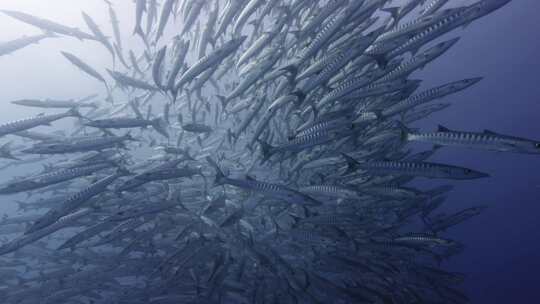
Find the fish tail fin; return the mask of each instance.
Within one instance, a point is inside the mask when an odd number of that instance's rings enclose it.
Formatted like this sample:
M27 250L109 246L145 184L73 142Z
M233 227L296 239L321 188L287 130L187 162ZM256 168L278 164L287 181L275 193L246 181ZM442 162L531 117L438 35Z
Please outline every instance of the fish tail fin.
M66 115L72 116L74 117L83 118L83 117L80 112L79 112L77 108L73 108L69 109L66 113Z
M303 102L306 98L306 94L300 90L296 90L291 93L291 94L296 96L298 99L298 104L304 103Z
M152 125L152 126L156 131L162 135L167 138L169 138L169 135L166 128L167 124L164 118L163 117L160 117L156 118L151 121Z
M129 170L124 167L119 165L116 170L116 174L120 175L121 176L125 176L132 175L133 173L129 171Z
M128 131L124 136L125 141L126 140L133 141L139 141L131 135L131 131Z
M174 103L175 103L178 95L178 91L174 86L174 85L171 87L169 87L169 90L171 94L171 98L173 102Z
M2 153L2 157L9 159L16 160L20 160L20 159L12 155L12 152L10 148L11 142L8 142L4 144L0 147L1 155Z
M358 168L359 162L355 160L355 159L344 153L341 153L341 156L344 158L347 163L347 169L345 173L346 174L356 171Z
M220 95L216 95L216 96L219 100L222 106L223 110L224 112L229 101L225 96Z
M223 185L225 183L226 177L225 175L218 165L211 157L207 156L206 159L209 164L216 170L216 173L215 178L213 184L215 186Z
M272 155L276 153L275 147L272 146L266 142L262 140L258 140L256 141L260 144L263 155L263 159L262 160L263 163L267 161Z
M142 38L144 35L144 33L142 27L140 25L136 25L134 29L132 35L140 35Z
M384 116L382 112L382 110L378 109L372 111L375 117L375 120L380 121L384 120L385 117Z
M394 23L398 21L399 19L399 17L400 7L386 7L388 8L383 8L380 10L388 13L391 14L392 17L394 21Z
M290 77L294 80L296 77L298 73L298 69L297 64L293 63L285 66L279 69L286 72L290 74Z
M387 67L388 63L388 59L385 54L371 54L367 56L371 57L376 62L379 68L384 69Z

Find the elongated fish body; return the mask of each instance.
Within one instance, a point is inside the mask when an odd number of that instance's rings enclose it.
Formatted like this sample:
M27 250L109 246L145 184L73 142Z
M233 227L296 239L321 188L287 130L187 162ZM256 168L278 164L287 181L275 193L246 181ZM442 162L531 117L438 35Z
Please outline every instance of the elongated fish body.
M79 177L86 176L98 171L105 169L110 168L111 164L102 163L100 164L67 169L63 169L25 179L21 181L16 181L8 184L0 189L0 194L9 194L38 189L59 183Z
M191 178L195 175L201 175L200 168L193 168L186 166L177 169L175 165L170 167L164 168L160 168L148 171L137 175L127 180L118 187L117 186L116 191L128 191L135 190L139 187L149 182L158 181L181 178Z
M277 61L282 53L280 49L276 54L271 55L258 63L256 69L244 78L232 92L228 95L227 95L223 101L224 104L226 104L233 99L241 96L251 87L267 73Z
M404 112L413 108L419 105L424 104L430 101L435 100L460 91L465 89L469 87L483 79L479 77L475 78L466 79L449 83L444 85L433 88L418 94L412 96L390 107L383 110L381 115L388 117Z
M308 78L314 75L318 74L328 65L330 65L333 60L342 54L343 50L339 49L337 50L330 50L330 54L325 54L322 58L314 62L308 67L301 72L296 78L295 80L298 81Z
M108 70L107 69L108 72L114 79L118 84L124 87L131 87L140 89L145 90L153 91L158 89L156 87L142 80L128 76L122 73L114 71Z
M329 19L310 45L298 56L298 60L295 65L300 65L307 61L308 59L316 54L330 38L335 32L345 21L348 16L345 8L337 12L334 16Z
M198 98L201 100L203 99L202 94L201 92L204 85L209 81L216 71L218 67L219 66L216 66L209 69L208 69L201 74L193 81L191 87L190 85L190 90L196 92Z
M443 19L447 16L451 15L459 9L451 9L445 10L433 15L429 14L410 21L394 28L382 34L375 40L374 44L380 44L400 37L413 35L435 23L439 20Z
M353 45L349 47L345 50L341 52L330 61L318 75L314 77L309 79L304 86L299 89L306 94L321 85L327 83L336 73L338 71L348 64L351 60L358 56L370 45L369 41L368 41L357 44L353 43Z
M249 0L247 4L242 10L240 13L233 26L233 32L236 36L237 35L241 34L242 28L243 30L244 25L250 17L254 14L256 10L262 6L266 0Z
M325 105L335 101L344 96L356 90L369 85L373 81L369 78L364 76L357 77L351 78L345 81L335 88L329 93L324 96L319 102L319 108Z
M114 9L113 8L111 3L107 3L109 4L109 8L108 9L110 21L115 39L115 45L117 48L119 52L117 53L121 54L122 52L122 42L119 25L119 20Z
M331 185L315 185L313 186L308 186L299 188L299 191L316 197L320 195L334 198L343 199L359 199L360 196L358 192L352 189Z
M61 52L63 56L67 59L74 65L89 75L102 82L106 84L105 80L96 70L76 56L70 53L66 52Z
M152 67L152 77L155 85L159 88L163 88L162 81L162 67L164 59L165 59L167 48L165 45L164 47L159 50L154 60Z
M477 19L490 13L507 4L511 0L482 0L468 7L461 9L446 17L422 31L410 39L405 43L399 47L391 51L386 55L386 59L395 57L408 52L416 53L419 48L426 43L460 26L468 24ZM382 58L375 57L380 63Z
M47 38L56 37L51 34L42 34L38 35L26 37L22 37L18 39L6 42L0 43L0 56L3 56L12 53L16 51L32 44L37 44L42 40Z
M30 99L20 99L22 100L17 100L10 102L14 104L31 107L44 108L98 108L97 104L93 103L89 103L79 102L71 100L54 100L48 99L44 100Z
M223 34L224 34L227 29L229 25L233 25L233 20L237 14L239 14L243 5L245 2L245 0L228 0L226 5L220 18L220 22L214 38L216 40Z
M99 42L101 42L109 51L112 55L114 59L115 53L114 49L112 45L108 39L103 33L95 21L88 15L84 12L82 12L82 14L83 18L91 31Z
M347 99L356 99L356 100L376 95L380 95L394 92L402 90L410 86L415 86L419 84L420 80L394 80L396 81L380 82L376 82L362 88L353 92L341 97ZM328 99L324 99L320 101L319 107L323 107L328 103Z
M252 107L250 112L246 116L243 121L239 124L237 129L234 132L234 136L237 140L239 137L247 128L253 121L260 111L264 105L264 100L256 99L255 103Z
M345 127L327 130L327 129L318 132L314 132L301 136L294 137L289 141L278 146L273 147L263 142L261 142L263 154L263 161L268 160L272 155L289 152L296 153L306 149L325 144L342 138L351 135L355 132L357 132L354 127L347 123Z
M57 120L68 117L80 117L80 114L75 109L71 109L64 113L49 115L43 115L25 119L14 121L0 125L0 137L18 132L27 130L38 126L47 125Z
M37 144L27 149L22 150L23 153L38 154L59 154L81 152L86 152L94 150L100 150L124 145L123 142L129 140L134 140L129 134L122 136L93 137L80 139L70 142L58 142Z
M113 128L117 129L128 128L134 128L151 126L158 122L159 122L159 118L157 121L143 119L141 118L117 117L119 118L101 119L95 120L84 123L84 125L99 128Z
M167 81L167 87L169 90L173 90L175 86L176 78L185 62L186 55L189 49L190 44L189 40L188 42L181 41L178 47L176 52L173 52L175 57L169 77Z
M290 140L299 137L306 136L310 134L321 132L328 131L338 128L342 128L348 126L350 127L352 125L352 121L350 120L351 116L345 115L337 119L323 121L302 129L295 134Z
M190 124L185 124L182 126L183 130L190 132L197 133L209 133L213 131L213 129L209 126L203 124L197 123L188 123Z
M487 208L484 206L477 207L471 207L456 213L448 216L442 219L439 219L435 221L431 221L429 224L429 229L435 233L446 230L448 228L479 214Z
M394 23L392 24L398 24L401 19L417 7L420 3L420 2L424 2L426 0L411 0L405 4L401 7L389 7L382 10L391 13Z
M215 45L214 36L215 27L217 22L219 10L219 2L216 1L213 9L209 13L207 22L206 22L204 27L197 47L198 53L198 59L202 58L206 55L206 51L209 44Z
M157 42L161 37L168 22L170 15L172 14L173 8L175 4L178 0L166 0L163 5L162 8L159 20L158 27L155 40Z
M186 18L184 22L184 26L181 33L181 36L190 31L193 25L194 25L198 18L205 3L205 1L203 0L193 0L191 5L191 9L189 10L189 14Z
M244 41L246 38L246 36L241 36L243 37L233 39L227 42L219 48L215 50L210 54L204 57L199 60L183 74L177 82L175 87L177 92L181 88L186 84L190 82L196 77L209 68L220 63L227 57L236 51Z
M11 252L15 251L25 246L35 242L61 229L68 227L73 224L78 220L89 215L93 211L90 209L82 209L78 211L60 218L43 229L42 229L30 234L21 235L21 236L13 240L8 243L4 244L0 247L0 255L4 255Z
M339 9L345 4L347 3L347 0L332 0L327 2L320 12L307 23L301 30L302 36L306 37L314 34L314 30L322 24L324 24L324 22L328 17Z
M45 31L52 32L69 36L72 36L82 40L85 39L94 40L95 38L93 36L83 32L76 28L68 27L52 21L40 18L24 13L15 11L7 10L0 10L5 14L11 17L19 20L25 23L30 24L39 28Z
M403 243L420 244L439 245L448 246L452 244L451 240L441 238L434 235L428 234L410 234L408 235L400 236L393 239L394 242Z
M103 178L83 189L69 196L58 208L52 209L39 219L35 221L33 225L29 228L25 234L28 235L34 232L45 228L53 224L63 217L79 209L89 200L95 196L105 191L110 184L120 177L125 175L125 173L121 171L107 176Z
M436 12L446 4L450 0L431 0L425 5L422 12L421 11L421 16L428 16L435 13Z
M455 38L450 40L442 42L428 49L420 54L416 55L406 62L405 62L400 65L395 69L377 81L383 82L395 80L407 77L418 68L422 68L430 62L443 54L453 46L460 38Z
M142 37L144 37L144 33L142 27L142 20L144 12L147 10L147 1L145 0L136 0L136 5L135 22L135 26L133 32L134 35L137 34Z
M146 23L146 33L144 33L148 36L151 32L153 27L157 20L158 10L158 4L157 0L150 0L148 6L148 11Z
M449 107L452 104L446 103L440 103L438 104L433 104L424 106L404 115L403 120L404 123L409 124L424 118L434 113L445 109Z
M440 125L437 132L429 133L406 133L404 138L408 141L413 141L429 143L439 146L453 146L477 149L481 149L504 152L529 153L534 154L540 153L540 141L528 140L528 139L500 134L492 131L486 130L482 133L457 131L451 130Z
M62 250L68 248L74 249L77 245L97 235L102 232L110 229L117 225L117 223L109 221L106 221L101 223L96 224L78 233L67 240L60 246L59 245L58 250Z
M369 173L379 175L398 175L419 176L431 178L453 179L460 180L474 179L488 177L489 175L481 172L475 171L471 169L443 164L424 162L387 161L373 161L359 164L358 167L369 172Z
M261 193L273 197L282 199L291 203L297 203L302 204L302 203L314 205L319 205L321 204L310 197L299 192L284 186L276 184L259 181L252 178L240 179L234 179L223 176L216 176L215 185L223 185L225 184Z
M25 138L36 141L48 142L57 141L61 141L65 139L65 137L60 135L51 134L47 134L34 131L24 130L26 131L21 131L13 133L13 135Z
M266 33L262 33L258 39L252 43L250 45L247 50L245 50L238 60L237 67L238 67L248 62L249 58L250 59L261 52L261 50L265 48L271 41L274 38L276 34L273 32L264 32Z

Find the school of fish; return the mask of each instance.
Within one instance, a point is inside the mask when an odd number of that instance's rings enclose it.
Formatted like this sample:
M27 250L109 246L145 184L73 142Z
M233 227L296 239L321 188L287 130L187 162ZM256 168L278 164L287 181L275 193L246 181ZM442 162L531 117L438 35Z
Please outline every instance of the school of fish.
M481 81L482 77L454 79L434 87L422 87L421 72L411 75L458 46L462 28L508 4L512 0L477 0L464 5L448 0L134 0L132 24L120 24L114 1L104 1L103 10L111 24L99 24L84 11L80 19L86 28L71 27L40 16L0 8L1 18L12 18L42 30L42 34L0 43L0 57L48 39L77 39L84 43L98 43L111 54L110 67L94 67L70 50L57 50L75 69L103 84L103 91L90 96L64 100L26 96L10 102L19 106L37 108L46 113L20 120L0 122L2 168L39 163L44 170L13 178L0 185L0 195L7 202L14 195L27 195L16 202L20 210L0 220L1 303L131 303L468 303L468 298L460 288L464 275L444 268L443 262L464 249L461 243L446 236L448 229L481 213L486 206L473 206L450 215L439 211L456 181L487 178L489 174L457 165L429 161L438 150L448 146L503 152L540 154L540 142L493 131L463 131L441 126L436 130L421 131L410 125L450 106L462 91ZM452 184L423 189L414 185L416 178L452 180ZM121 33L127 29L140 42L141 50L127 50ZM42 132L60 120L73 121L73 128ZM432 150L415 151L413 142L432 144Z

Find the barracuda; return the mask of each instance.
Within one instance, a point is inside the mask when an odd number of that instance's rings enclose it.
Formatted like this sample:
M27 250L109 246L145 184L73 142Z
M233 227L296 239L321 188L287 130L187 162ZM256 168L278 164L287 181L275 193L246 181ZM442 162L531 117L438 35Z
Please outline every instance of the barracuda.
M23 119L10 122L0 125L0 137L18 132L27 130L38 126L47 125L57 120L68 117L81 117L80 113L75 109L71 109L64 113L49 115L42 115L30 118Z

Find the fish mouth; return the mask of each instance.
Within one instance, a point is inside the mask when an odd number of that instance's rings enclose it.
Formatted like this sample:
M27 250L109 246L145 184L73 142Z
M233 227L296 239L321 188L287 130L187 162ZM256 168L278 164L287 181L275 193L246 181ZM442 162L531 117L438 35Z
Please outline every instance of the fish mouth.
M474 179L487 178L491 176L490 174L482 172L475 172L473 177Z

